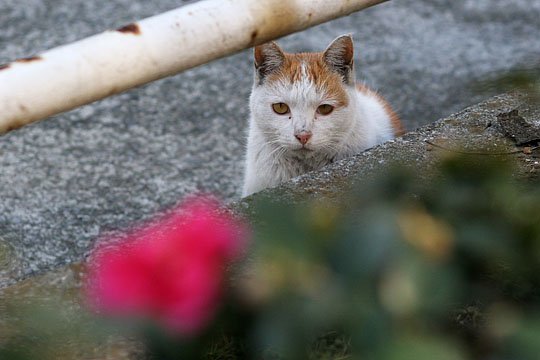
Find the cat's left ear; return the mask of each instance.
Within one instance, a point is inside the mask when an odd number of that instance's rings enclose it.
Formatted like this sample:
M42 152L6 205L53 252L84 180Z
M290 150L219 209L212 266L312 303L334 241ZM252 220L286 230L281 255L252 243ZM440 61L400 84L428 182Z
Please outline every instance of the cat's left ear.
M342 76L344 83L351 85L355 83L354 74L354 48L352 36L349 34L347 35L343 35L334 40L328 47L323 54L324 60L331 69L337 72Z
M274 41L254 47L254 63L259 84L261 84L268 75L278 70L283 64L285 60L285 56L281 48Z

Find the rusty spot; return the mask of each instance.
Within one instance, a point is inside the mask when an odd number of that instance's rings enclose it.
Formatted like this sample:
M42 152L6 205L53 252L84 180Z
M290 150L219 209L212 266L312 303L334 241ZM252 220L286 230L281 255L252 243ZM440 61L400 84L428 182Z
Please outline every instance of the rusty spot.
M118 88L114 87L110 89L107 93L106 97L107 97L117 94L121 92Z
M311 19L313 15L311 12L308 14L308 19Z
M251 34L251 40L250 42L252 45L255 44L255 41L258 35L258 30L254 30Z
M43 60L41 56L29 56L31 57L20 58L22 59L17 59L16 62L23 63L27 63L37 61Z
M3 70L8 69L10 66L10 64L0 64L0 71Z
M19 109L24 112L28 112L28 108L25 106L21 104L19 104Z
M20 121L16 122L7 126L4 131L6 133L11 131L16 130L24 126L26 124L23 122Z
M134 23L130 23L130 24L123 26L117 29L117 31L124 33L130 33L135 35L139 35L141 32L138 24Z

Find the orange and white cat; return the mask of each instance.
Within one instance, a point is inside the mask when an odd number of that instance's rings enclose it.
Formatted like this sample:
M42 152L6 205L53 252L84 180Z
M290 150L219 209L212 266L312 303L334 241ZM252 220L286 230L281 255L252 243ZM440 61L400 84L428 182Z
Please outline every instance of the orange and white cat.
M350 35L338 36L323 53L285 53L276 43L272 42L255 47L254 53L255 67L255 80L250 99L250 109L251 113L248 136L243 197L268 187L276 186L282 182L335 161L360 152L392 138L402 133L402 127L399 119L387 102L375 92L362 85L356 85L353 64L353 41Z

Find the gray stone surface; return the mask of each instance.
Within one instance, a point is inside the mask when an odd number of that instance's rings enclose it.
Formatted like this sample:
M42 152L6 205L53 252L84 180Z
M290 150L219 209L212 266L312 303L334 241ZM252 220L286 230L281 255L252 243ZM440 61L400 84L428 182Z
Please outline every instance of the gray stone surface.
M540 109L518 108L506 113L501 113L498 117L499 122L506 135L510 137L519 145L523 145L533 143L540 141ZM531 101L540 102L540 99L531 96Z
M43 270L81 259L99 234L126 226L178 201L187 194L196 191L215 192L227 200L238 199L242 173L242 159L247 112L247 101L251 84L251 63L249 51L239 54L21 129L0 137L0 265L0 285ZM408 128L412 129L487 97L490 93L476 94L469 87L474 81L538 59L540 54L540 0L522 0L503 1L471 0L449 2L441 0L404 0L391 2L283 39L282 44L289 50L319 50L341 33L353 33L357 43L358 76L387 96L401 114ZM75 0L1 0L0 5L0 63L38 53L46 49L176 7L180 1L145 2L140 0L91 1ZM392 142L393 150L409 146L406 138Z

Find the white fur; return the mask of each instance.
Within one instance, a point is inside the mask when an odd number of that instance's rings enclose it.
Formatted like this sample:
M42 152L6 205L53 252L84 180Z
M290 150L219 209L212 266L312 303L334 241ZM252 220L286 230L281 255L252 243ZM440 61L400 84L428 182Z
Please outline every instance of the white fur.
M303 70L303 79L292 84L278 81L260 85L255 82L250 99L250 108L251 112L248 137L243 197L266 188L276 186L282 182L335 161L360 152L394 137L391 120L382 103L376 96L360 92L353 86L344 84L349 100L348 106L335 108L333 112L325 116L316 113L317 107L322 104L337 105L334 100L327 98L323 89L318 89L308 78ZM312 137L304 149L294 135L302 130L312 132ZM272 103L287 103L292 113L285 115L278 115L272 109Z

